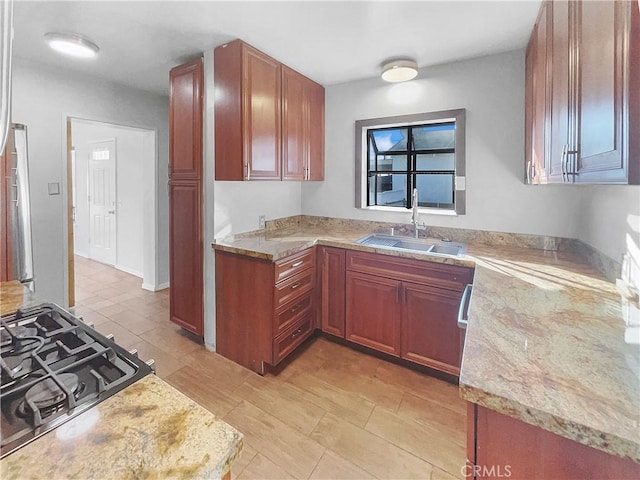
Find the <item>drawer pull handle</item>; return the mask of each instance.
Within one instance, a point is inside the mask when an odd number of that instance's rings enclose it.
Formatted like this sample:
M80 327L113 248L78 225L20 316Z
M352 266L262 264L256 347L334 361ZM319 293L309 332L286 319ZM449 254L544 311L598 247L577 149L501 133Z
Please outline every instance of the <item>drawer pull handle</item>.
M293 333L291 338L294 339L299 336L302 332L302 328L299 328L298 330Z
M291 313L294 313L304 306L300 303L291 308Z
M459 309L458 311L457 324L459 328L466 329L468 324L468 312L465 311L465 307L467 306L467 297L471 294L473 285L469 283L465 288L461 299Z
M289 287L293 290L299 288L302 284L301 282L297 282L290 286L292 287Z
M301 260L296 262L290 267L294 268L299 266L303 264L304 262L304 260Z

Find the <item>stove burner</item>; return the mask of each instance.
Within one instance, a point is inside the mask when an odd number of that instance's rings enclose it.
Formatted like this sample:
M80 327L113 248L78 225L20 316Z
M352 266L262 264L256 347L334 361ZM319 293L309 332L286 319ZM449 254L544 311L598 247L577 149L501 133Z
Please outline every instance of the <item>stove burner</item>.
M62 405L67 397L67 395L64 391L52 378L49 377L37 383L26 392L24 399L17 408L17 414L23 418L33 417L33 407L36 407L41 412L41 416L45 417L58 410ZM84 384L79 384L77 375L70 373L57 374L58 379L63 383L68 390L74 394L74 398L77 398L84 388Z

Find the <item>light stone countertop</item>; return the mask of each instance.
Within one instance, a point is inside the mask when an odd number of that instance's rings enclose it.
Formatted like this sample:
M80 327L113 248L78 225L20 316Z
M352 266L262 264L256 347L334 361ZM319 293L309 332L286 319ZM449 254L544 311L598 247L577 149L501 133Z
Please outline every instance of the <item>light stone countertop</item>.
M383 224L353 220L328 219L306 223L303 216L298 222L284 223L269 229L218 240L212 245L215 249L270 260L277 260L317 244L460 265L475 266L474 285L469 308L469 318L460 377L460 390L462 398L595 448L640 462L640 346L625 343L625 326L621 309L621 298L613 284L609 282L581 255L556 242L556 250L542 250L541 246L554 245L554 238L462 231L454 241L468 241L468 252L463 258L456 258L370 247L354 243L358 238L375 231L388 233ZM429 235L440 234L443 229L429 229Z
M242 449L243 435L154 375L149 375L55 429L0 460L0 479L93 479L100 480L130 478L203 478L212 479L221 478L230 471L231 465Z

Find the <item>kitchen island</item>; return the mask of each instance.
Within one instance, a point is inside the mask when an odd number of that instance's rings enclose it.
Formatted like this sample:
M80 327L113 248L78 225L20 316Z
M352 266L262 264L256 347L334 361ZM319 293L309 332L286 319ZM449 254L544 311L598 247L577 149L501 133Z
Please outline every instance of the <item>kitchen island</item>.
M215 241L213 247L217 250L275 261L317 245L322 245L476 268L468 316L469 321L460 375L460 393L463 398L476 405L592 449L594 455L603 452L623 462L633 471L640 472L640 354L638 345L625 343L625 324L622 316L621 299L614 285L591 265L578 242L567 239L437 228L429 228L425 236L441 239L444 235L455 241L468 243L468 253L460 257L430 255L418 252L367 246L355 243L358 238L374 232L389 233L391 226L401 235L411 235L411 230L402 231L403 226L353 220L300 217L273 223L272 228ZM471 445L469 456L474 456L476 445ZM470 432L475 420L470 418Z
M145 376L73 418L11 453L0 460L0 479L58 478L73 479L160 478L229 478L231 465L241 452L243 444L243 435L233 428L153 374ZM13 314L19 308L29 308L41 304L30 291L17 282L1 282L0 287L2 316Z

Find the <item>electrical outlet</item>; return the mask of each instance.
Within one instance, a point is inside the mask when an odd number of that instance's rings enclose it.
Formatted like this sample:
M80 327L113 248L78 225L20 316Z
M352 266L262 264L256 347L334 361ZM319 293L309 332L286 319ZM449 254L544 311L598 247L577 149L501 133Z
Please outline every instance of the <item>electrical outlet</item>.
M259 218L259 229L264 229L266 226L266 219L265 215L260 215Z

